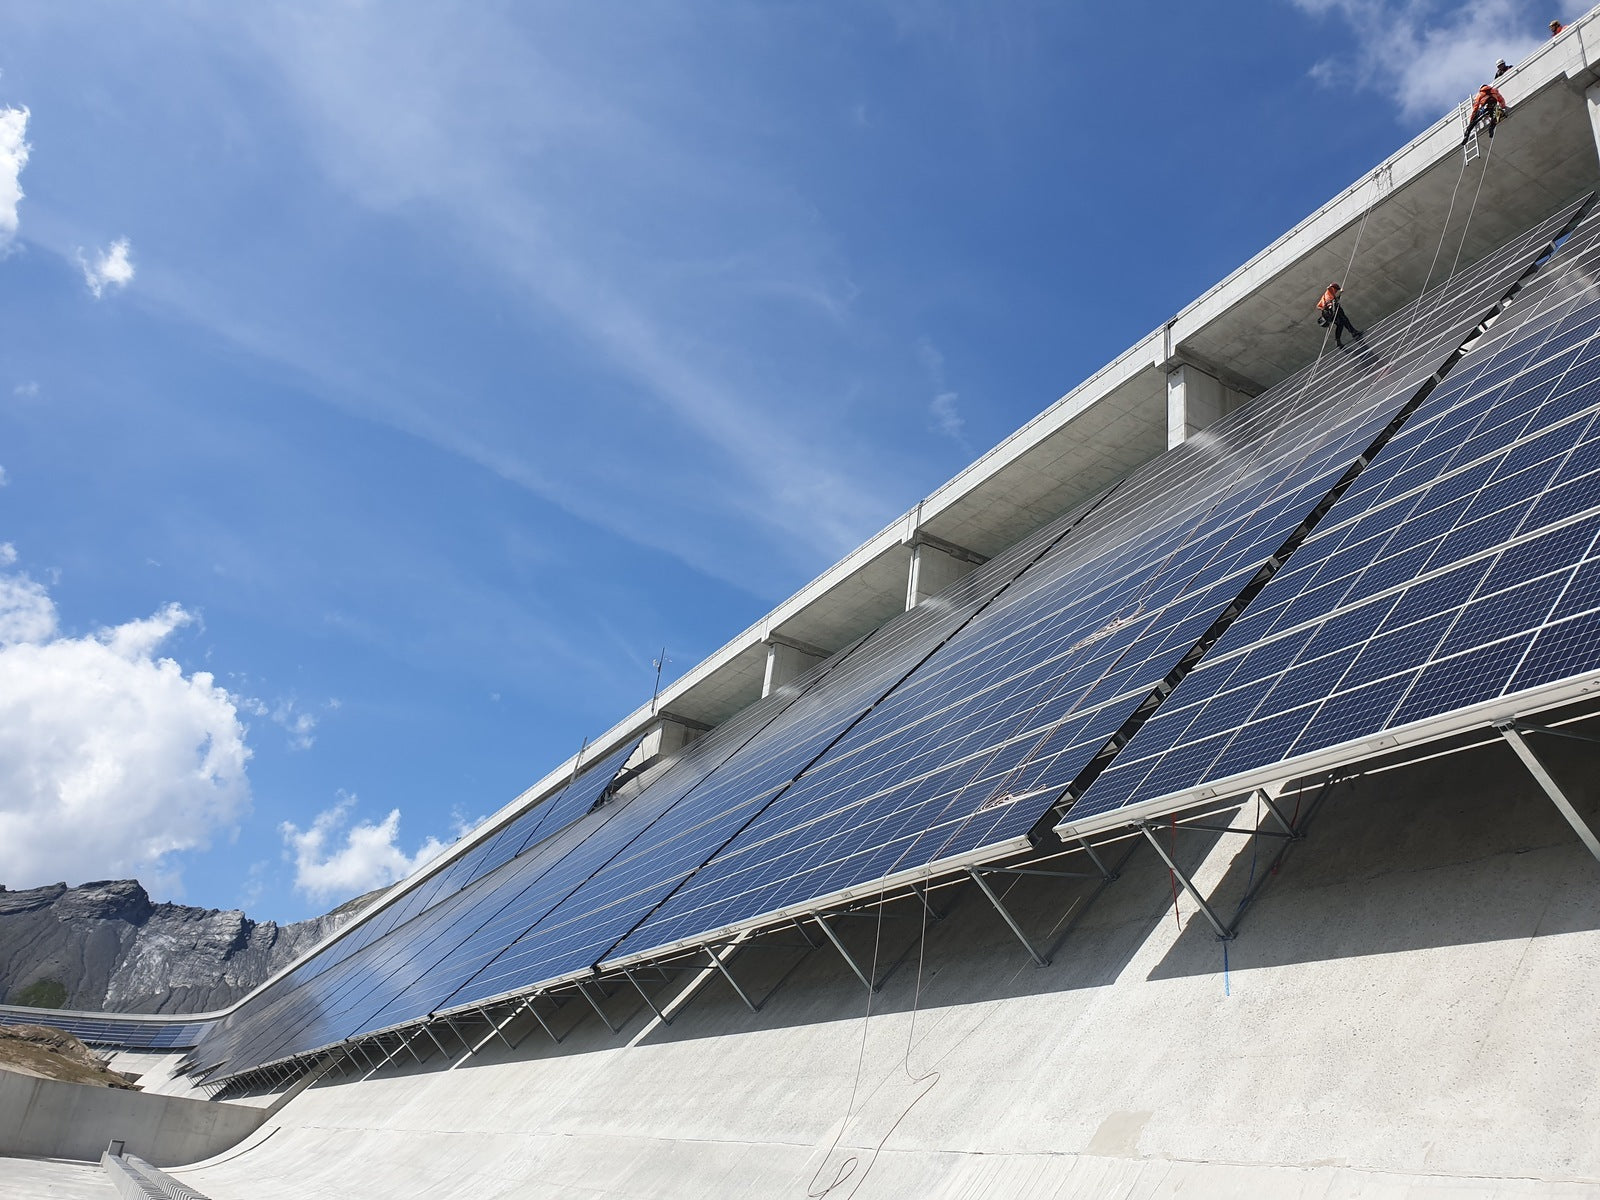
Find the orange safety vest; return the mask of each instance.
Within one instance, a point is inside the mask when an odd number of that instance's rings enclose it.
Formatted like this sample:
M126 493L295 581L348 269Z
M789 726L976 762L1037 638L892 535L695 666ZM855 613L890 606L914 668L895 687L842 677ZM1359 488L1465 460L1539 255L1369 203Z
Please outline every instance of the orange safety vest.
M1327 311L1339 301L1340 292L1336 285L1331 285L1325 291L1316 306L1319 311Z
M1492 86L1485 85L1479 91L1475 99L1471 113L1471 117L1476 117L1485 104L1492 100L1503 109L1508 107L1502 95Z

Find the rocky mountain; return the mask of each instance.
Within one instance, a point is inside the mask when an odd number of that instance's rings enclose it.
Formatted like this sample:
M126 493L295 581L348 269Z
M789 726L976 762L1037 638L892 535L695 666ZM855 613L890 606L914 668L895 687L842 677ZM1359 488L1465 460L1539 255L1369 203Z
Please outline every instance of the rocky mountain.
M152 901L137 880L91 882L72 888L63 883L13 892L0 885L0 1003L94 1011L185 1013L224 1008L355 916L379 893L367 893L321 917L286 925L253 921L240 910L208 910Z

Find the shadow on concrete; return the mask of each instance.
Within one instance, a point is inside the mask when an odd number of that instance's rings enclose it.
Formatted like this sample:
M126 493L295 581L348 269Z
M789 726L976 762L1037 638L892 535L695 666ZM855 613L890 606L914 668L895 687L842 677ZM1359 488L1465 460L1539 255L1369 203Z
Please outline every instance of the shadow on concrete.
M1600 929L1600 866L1508 746L1498 742L1387 772L1348 779L1332 786L1302 841L1296 842L1243 916L1227 954L1230 971ZM1595 745L1533 733L1537 751L1592 827L1600 827L1600 784ZM1223 947L1209 926L1193 920L1149 975L1152 980L1219 972ZM1225 923L1232 918L1252 879L1250 838L1239 837L1240 848L1208 898ZM1256 872L1277 852L1265 839L1257 846ZM1238 823L1248 825L1254 817L1247 805Z
M993 878L991 885L1036 947L1059 945L1047 966L1038 967L982 892L970 881L937 890L931 900L942 918L926 920L921 903L911 898L890 902L882 910L829 918L855 963L879 979L881 989L869 997L872 1015L974 1005L1021 996L1107 987L1120 976L1157 921L1171 918L1167 870L1146 847L1130 841L1108 851L1108 864L1127 856L1118 878L1101 890L1100 881L1019 876ZM816 945L808 945L794 926L746 943L727 963L744 993L760 1006L754 1013L721 974L663 976L636 972L657 1008L668 1010L673 1022L663 1024L628 981L608 978L604 995L590 985L615 1033L582 997L570 996L556 1009L546 1002L539 1011L561 1042L557 1043L531 1016L520 1016L502 1031L511 1048L483 1027L467 1039L491 1038L473 1054L454 1056L454 1070L606 1051L629 1045L667 1044L791 1026L854 1021L868 1013L869 992L837 949L814 926L806 930ZM381 1069L382 1077L416 1075L446 1068L446 1060L433 1049L420 1064L404 1056ZM1193 835L1180 860L1190 869L1203 859L1216 839L1211 835ZM356 1082L352 1075L327 1079L321 1088ZM694 992L675 1012L670 1007L676 994Z

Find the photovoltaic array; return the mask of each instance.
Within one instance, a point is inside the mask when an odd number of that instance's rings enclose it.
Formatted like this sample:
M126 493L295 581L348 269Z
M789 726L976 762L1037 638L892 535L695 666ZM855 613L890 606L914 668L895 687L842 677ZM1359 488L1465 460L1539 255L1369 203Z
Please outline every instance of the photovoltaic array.
M1597 301L1579 286L1593 234L1589 223L1438 389L1422 399L1468 338L1576 218L1576 205L1446 283L1169 453L695 742L643 789L598 806L632 746L593 768L242 1005L201 1042L193 1060L226 1075L376 1032L566 982L835 904L846 895L1010 854L1062 810L1113 816L1171 778L1174 791L1246 760L1246 745L1270 757L1387 696L1384 721L1469 702L1488 664L1503 666L1502 690L1573 665L1559 648L1587 635L1600 571L1586 556L1600 517L1567 483L1587 478L1590 411L1578 394L1600 375L1587 356ZM1384 667L1425 622L1437 635L1405 686ZM1284 742L1289 713L1306 718Z
M814 906L821 897L994 850L1026 834L1048 803L1082 776L1231 608L1239 596L1470 331L1527 270L1573 214L1569 210L1370 331L1364 344L1281 383L1242 411L1137 472L1089 518L1061 537L981 614L937 652L616 948L617 964L767 915Z
M1600 337L1600 221L1600 214L1582 221L1552 261L1330 511L1309 540L1066 817L1074 829L1131 807L1156 808L1196 788L1263 771L1288 779L1310 755L1495 702L1600 670Z
M505 879L511 864L550 853L573 823L588 816L638 745L631 742L583 771L578 777L406 891L398 900L350 928L345 934L255 994L206 1033L203 1051L196 1056L205 1065L257 1052L272 1057L265 1047L303 1043L306 1037L318 1038L305 1049L352 1035L372 1009L371 990L384 987L383 972L428 962L429 946L438 940L440 928L452 929L468 897L479 894L490 879Z

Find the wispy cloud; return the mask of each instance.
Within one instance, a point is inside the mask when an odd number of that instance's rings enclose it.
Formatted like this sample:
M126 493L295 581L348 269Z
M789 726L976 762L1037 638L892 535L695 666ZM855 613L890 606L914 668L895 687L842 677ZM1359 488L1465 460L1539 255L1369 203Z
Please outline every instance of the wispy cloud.
M928 406L934 432L950 439L966 450L970 450L965 434L965 420L958 409L959 396L957 392L948 388L943 355L928 337L922 337L918 342L917 355L935 392Z
M87 285L96 299L101 298L107 288L123 288L134 278L135 269L130 257L130 244L127 237L118 239L105 249L97 252L92 258L86 256L81 248L77 251L77 260L81 268Z
M958 395L953 392L943 392L935 396L930 404L930 411L934 419L934 427L941 434L958 442L964 442L965 419L960 415L957 407Z
M358 797L341 791L336 805L316 815L309 827L303 830L287 820L278 826L287 852L296 865L295 888L318 902L345 899L398 881L443 851L447 844L429 836L414 854L408 855L397 845L401 812L393 808L381 822L364 821L350 822Z
M855 289L831 239L793 187L719 145L696 144L664 115L683 90L657 54L635 63L621 44L598 56L579 28L539 40L485 9L448 29L459 54L437 56L427 22L396 25L363 8L338 8L286 19L262 12L249 17L259 46L284 75L289 100L330 179L353 199L375 210L428 222L432 237L455 241L490 284L520 296L530 325L559 335L618 381L639 407L608 430L617 464L626 463L630 436L648 447L651 421L693 448L694 457L667 455L649 467L658 499L677 483L698 510L759 526L771 545L799 548L814 562L846 548L897 507L878 493L882 480L851 470L800 403L785 403L785 373L747 351L736 327L760 304L834 328L849 315ZM405 411L400 422L599 523L639 538L637 497L606 481L575 487L565 464L548 462L549 429L534 448L509 440L462 408L456 392L447 422ZM652 521L654 544L704 561L707 538L683 539ZM766 471L772 447L785 446L786 471Z
M19 205L24 196L20 183L20 175L28 161L31 148L25 139L27 125L30 114L26 107L0 107L0 258L9 252L19 229Z
M294 699L283 699L271 704L257 697L244 697L239 700L239 707L251 715L265 718L284 730L291 750L309 750L315 743L315 732L320 720L314 713L302 709ZM339 708L338 701L329 701L326 707L331 710Z
M1405 120L1435 119L1472 94L1480 83L1490 80L1497 58L1515 63L1548 36L1518 0L1482 0L1468 6L1442 0L1290 0L1310 16L1345 23L1356 43L1353 55L1325 58L1312 69L1313 77L1331 89L1367 89L1389 97Z
M25 381L15 385L12 390L12 395L17 398L26 399L36 398L40 393L40 385L35 381Z

